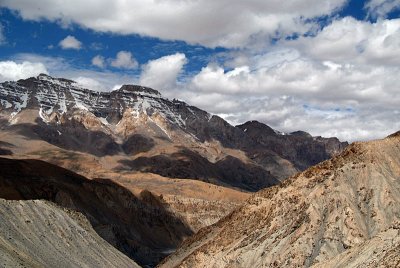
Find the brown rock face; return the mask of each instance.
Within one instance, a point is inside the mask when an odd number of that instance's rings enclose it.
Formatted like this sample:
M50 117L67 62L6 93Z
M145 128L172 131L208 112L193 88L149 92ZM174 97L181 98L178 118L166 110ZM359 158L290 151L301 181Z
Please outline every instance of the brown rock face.
M276 133L273 129L266 125L256 121L249 121L242 125L236 126L244 131L257 144L262 146L260 151L260 147L254 148L250 147L247 151L251 158L258 162L263 162L264 155L259 153L263 150L269 150L275 153L284 159L286 159L292 163L297 170L302 171L309 167L332 157L343 151L343 149L349 144L346 142L341 142L336 138L331 138L313 137L308 133L301 131L286 134L280 133ZM282 178L278 173L278 177Z
M353 264L358 267L373 267L379 260L391 267L396 267L400 261L398 256L399 240L400 205L400 139L398 135L393 135L383 140L352 144L342 153L286 180L281 184L261 191L255 194L241 207L214 225L203 229L189 239L174 253L163 262L159 267L308 267L318 264L322 267L337 267L334 263ZM371 257L370 262L363 256L364 252Z
M63 207L69 208L80 212L86 216L97 233L108 242L140 264L154 266L159 260L165 256L188 236L192 233L190 229L168 209L168 207L162 200L148 192L143 193L140 199L134 196L131 192L111 181L102 179L90 180L65 169L37 160L13 160L0 158L0 198L18 200L43 199L51 201Z
M124 85L120 89L110 92L97 92L81 87L73 81L42 74L28 79L11 82L0 83L0 128L10 136L19 135L28 140L43 141L64 150L89 154L103 162L101 158L114 157L116 162L122 161L117 172L122 172L124 167L130 172L143 170L145 163L147 171L170 177L199 179L207 182L254 191L273 185L297 172L326 159L339 152L347 145L334 138L328 139L313 137L304 132L296 132L289 135L282 135L265 125L254 121L235 127L219 117L180 101L163 98L159 92L153 89L134 85ZM26 142L27 146L19 149L18 157L29 151L31 146ZM180 168L170 168L166 172L164 167L166 163L176 165ZM180 156L184 150L187 161L181 161ZM117 166L104 165L110 170ZM0 153L7 154L12 152L2 150Z

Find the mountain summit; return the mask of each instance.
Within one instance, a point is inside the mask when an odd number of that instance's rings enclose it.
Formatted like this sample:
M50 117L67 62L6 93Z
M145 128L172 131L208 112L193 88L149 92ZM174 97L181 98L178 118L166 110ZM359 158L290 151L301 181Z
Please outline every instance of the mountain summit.
M326 159L342 151L348 145L334 138L326 139L309 135L287 134L276 131L261 123L253 121L236 127L231 125L221 118L181 101L164 99L159 92L150 88L134 85L124 85L119 89L109 92L101 92L84 88L71 80L41 75L29 79L0 83L0 116L6 142L19 144L19 153L27 153L32 146L26 139L44 142L41 146L45 149L51 145L69 152L77 152L93 156L97 159L97 169L132 172L151 172L165 177L198 179L206 182L253 191L276 184L281 180L297 172ZM86 167L74 167L75 171L92 176ZM68 168L67 159L56 163ZM98 158L108 158L107 163ZM55 161L50 158L40 158L44 160Z

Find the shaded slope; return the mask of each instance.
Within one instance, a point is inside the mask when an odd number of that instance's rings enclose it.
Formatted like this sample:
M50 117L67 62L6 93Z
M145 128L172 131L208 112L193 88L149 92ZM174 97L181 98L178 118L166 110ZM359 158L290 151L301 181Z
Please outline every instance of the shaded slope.
M251 163L244 163L235 157L229 156L214 163L212 163L198 153L185 149L179 151L170 155L158 155L151 157L140 157L133 160L120 160L121 166L115 170L131 170L154 173L166 177L186 179L195 179L219 185L235 187L249 191L256 191L269 186L275 185L280 182L267 171L259 166Z
M287 180L280 185L263 190L254 195L241 207L214 225L203 229L186 241L178 251L167 258L160 267L307 267L334 257L375 237L388 229L397 226L400 218L400 136L396 135L382 140L363 143L353 143L340 155L313 167Z
M284 159L286 159L292 163L298 170L302 171L309 167L332 157L343 151L343 149L349 144L346 142L341 142L336 138L313 137L308 133L302 131L298 131L287 134L279 133L268 126L262 123L255 121L250 121L236 127L244 131L258 146L257 148L250 148L247 150L250 157L258 163L263 162L263 154L259 155L261 145L262 150L269 150L275 153Z
M121 251L132 258L141 265L154 265L165 255L164 251L173 249L187 236L191 234L191 230L179 219L169 211L161 199L155 197L149 198L150 193L145 193L140 200L129 191L115 183L108 180L89 180L68 170L37 160L13 160L0 158L0 198L21 200L28 199L45 199L56 203L62 206L80 211L87 217L98 234Z
M92 228L87 220L82 214L64 209L57 206L50 202L40 200L18 201L8 201L0 198L0 266L7 267L50 267L140 267L100 237Z

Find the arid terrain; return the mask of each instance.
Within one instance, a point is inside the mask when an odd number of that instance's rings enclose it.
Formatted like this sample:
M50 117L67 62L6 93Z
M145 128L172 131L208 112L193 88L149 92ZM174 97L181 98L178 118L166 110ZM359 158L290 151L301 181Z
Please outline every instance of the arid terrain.
M184 242L182 246L158 267L310 267L314 265L320 267L397 267L400 262L399 252L400 196L400 135L397 133L382 140L352 144L341 154L306 170L288 179L280 185L263 190L255 194L242 206L214 225L205 228Z
M0 0L0 268L95 268L99 267L194 268L400 268L400 0L255 0L247 1L213 0L90 0Z
M87 219L81 214L73 210L69 210L58 206L51 202L41 200L15 201L0 199L0 267L127 267L139 267L136 263L115 248L104 240L95 232Z
M193 233L189 226L178 217L161 198L146 190L142 191L136 196L130 191L110 180L101 179L91 180L65 169L37 160L16 160L0 158L0 164L2 168L0 172L0 198L12 200L31 200L42 199L53 202L60 206L82 213L88 220L96 232L105 240L141 265L148 265L153 266L175 248L187 237Z
M0 83L0 149L2 154L14 159L40 159L65 168L89 178L109 179L126 187L138 196L144 190L163 196L163 200L195 231L219 220L249 196L249 193L278 183L285 178L309 166L324 160L340 152L348 144L333 138L314 137L304 132L290 134L280 133L261 123L254 121L235 127L218 117L180 101L164 99L155 89L126 85L111 93L101 93L80 87L74 81L42 75L24 80Z
M180 267L310 267L314 265L327 266L368 265L386 263L390 266L397 262L398 233L400 192L398 183L399 175L399 134L394 134L386 139L349 145L334 138L313 137L305 132L282 133L254 120L235 127L220 118L182 102L165 100L156 90L137 86L124 86L112 93L97 93L78 87L72 81L41 76L2 85L3 103L6 107L1 112L0 153L7 158L0 159L1 165L0 180L2 187L0 198L22 200L45 199L67 209L82 213L99 236L142 266ZM41 159L49 163L28 159ZM388 241L393 234L395 239Z

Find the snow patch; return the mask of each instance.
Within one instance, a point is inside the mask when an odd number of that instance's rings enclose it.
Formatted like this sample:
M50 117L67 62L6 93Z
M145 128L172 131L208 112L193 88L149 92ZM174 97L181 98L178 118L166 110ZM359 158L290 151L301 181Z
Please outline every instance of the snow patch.
M59 112L62 114L67 112L67 108L66 104L65 93L62 93L62 97L59 103L60 109L59 107Z
M27 105L28 95L26 91L21 97L20 95L20 98L22 102L23 103L15 102L14 104L14 108L18 111L16 112L20 112L24 107L25 109Z
M39 111L39 115L43 122L45 122L47 124L50 122L48 121L46 113L43 111L43 108L40 108Z
M100 117L98 117L99 121L103 124L105 125L109 125L109 124L106 118Z
M6 100L0 100L1 101L1 105L5 108L7 109L12 107L12 104Z
M19 113L17 112L12 112L9 119L9 123L12 125L17 123L18 122L18 118L15 116Z
M75 107L82 110L89 111L89 109L84 105L85 104L79 101L79 100L75 99Z
M288 134L287 133L279 131L274 129L275 134L284 136Z

